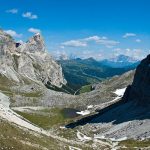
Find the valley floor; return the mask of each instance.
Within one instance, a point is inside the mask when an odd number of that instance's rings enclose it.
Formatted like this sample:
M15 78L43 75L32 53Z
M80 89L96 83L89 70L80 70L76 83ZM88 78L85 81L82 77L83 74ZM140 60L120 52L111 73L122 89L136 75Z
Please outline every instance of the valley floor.
M135 149L140 147L146 149L148 149L150 145L149 141L142 139L142 141L126 140L125 136L122 138L116 136L119 131L119 125L120 129L121 135L127 134L127 129L131 129L135 126L139 126L140 131L143 127L139 125L145 124L149 129L149 120L143 122L139 122L135 121L136 125L131 122L127 122L125 126L119 123L117 126L112 127L112 122L108 123L98 123L107 120L107 117L104 116L105 120L101 117L95 118L95 122L87 122L87 124L83 126L77 126L74 128L65 128L65 124L66 125L75 121L81 120L87 117L92 115L94 113L94 109L101 109L112 104L117 102L123 94L126 88L123 89L117 89L114 93L118 96L111 101L112 102L107 102L100 105L91 106L87 106L87 110L92 114L87 114L84 117L84 113L81 113L81 116L78 116L72 119L68 118L67 119L62 116L60 108L36 107L29 106L25 107L13 107L11 110L9 107L9 99L5 94L0 93L0 112L1 122L0 126L1 126L0 146L4 149L10 149L19 150L21 146L23 150L27 149L46 150L52 149L77 150L97 150L97 149L101 150L106 149L110 150L114 149ZM125 133L122 129L126 126ZM100 132L105 130L108 130L107 132ZM133 135L133 130L129 130L130 131ZM111 137L116 137L116 140ZM127 124L131 126L126 127ZM116 127L117 133L115 130ZM111 116L110 115L105 116Z

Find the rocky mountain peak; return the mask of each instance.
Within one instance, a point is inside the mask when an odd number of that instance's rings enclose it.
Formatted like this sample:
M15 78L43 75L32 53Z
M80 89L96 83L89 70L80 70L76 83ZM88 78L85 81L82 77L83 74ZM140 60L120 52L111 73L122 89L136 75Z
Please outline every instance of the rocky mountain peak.
M26 42L24 47L25 49L24 50L32 53L37 52L46 52L46 50L44 40L41 34L39 33L37 33Z
M32 37L25 43L19 43L14 41L12 37L8 34L0 30L0 58L1 56L0 63L0 76L1 74L14 81L20 82L22 78L23 77L28 78L35 81L39 81L46 85L46 84L50 84L54 86L60 87L64 84L66 84L66 80L64 79L61 66L56 62L46 50L43 38L39 33L36 34Z
M136 70L136 71L132 85L128 86L128 87L124 95L123 99L127 101L135 101L135 103L141 106L150 106L150 55L148 55L145 59L141 61L141 62L138 66Z
M119 55L116 57L110 59L111 61L118 62L133 62L133 63L138 61L138 60L132 57L121 54L122 55Z

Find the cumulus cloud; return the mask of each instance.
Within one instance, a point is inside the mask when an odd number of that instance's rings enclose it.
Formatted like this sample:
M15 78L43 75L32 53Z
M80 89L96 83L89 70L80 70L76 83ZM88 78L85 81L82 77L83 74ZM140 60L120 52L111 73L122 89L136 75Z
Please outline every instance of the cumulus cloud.
M94 36L93 36L83 39L86 41L95 41L96 42L100 40L106 40L108 38L106 37L102 36L104 37L100 37L96 35Z
M18 13L18 9L13 8L15 9L6 10L6 13L17 14Z
M137 35L134 33L125 33L123 36L123 38L134 37Z
M13 30L5 30L4 32L12 36L13 37L19 38L22 37L22 34L15 33L17 32Z
M83 40L87 41L97 41L101 38L98 36L90 36L92 37L88 37Z
M42 31L39 29L33 28L29 28L28 31L32 33L40 33Z
M27 13L23 13L22 16L22 17L30 19L37 19L39 17L37 15L33 14L31 13L33 12L25 12Z
M66 47L62 45L61 44L60 48L63 49Z
M51 53L53 57L57 60L64 59L62 60L67 60L69 57L67 53L65 51L61 50L62 51L58 50L53 50Z
M97 60L99 60L103 59L103 56L101 52L99 52L95 53L94 51L86 50L82 52L81 52L79 56L80 57L83 59L85 59L91 57Z
M136 48L138 49L134 48L133 49L129 48L123 49L119 48L117 48L113 50L114 54L114 56L117 56L122 54L133 58L136 60L140 60L144 58L147 54L146 50L140 49Z
M94 35L96 36L92 36L85 38L76 40L72 40L62 43L63 46L79 47L85 47L89 44L88 43L92 41L97 43L98 44L103 45L108 48L111 48L120 43L118 41L110 40L106 37L101 37Z
M141 39L136 39L135 41L138 43L142 42L141 41Z
M130 55L136 59L139 60L143 59L147 54L141 49L134 49L130 51Z
M121 48L117 48L113 49L113 53L114 51L115 53L116 54L121 52Z
M90 36L92 37L89 37L82 40L89 41L94 41L99 44L106 46L107 48L111 48L120 43L118 41L110 40L106 37L102 36L104 37L94 36Z
M83 41L77 40L69 40L71 41L67 41L61 44L64 46L73 47L86 47L87 45L87 43Z
M96 42L98 43L107 47L107 48L111 48L115 46L120 43L120 42L112 40L105 40L101 39L98 41Z
M17 43L23 44L24 42L25 41L19 40L18 39Z

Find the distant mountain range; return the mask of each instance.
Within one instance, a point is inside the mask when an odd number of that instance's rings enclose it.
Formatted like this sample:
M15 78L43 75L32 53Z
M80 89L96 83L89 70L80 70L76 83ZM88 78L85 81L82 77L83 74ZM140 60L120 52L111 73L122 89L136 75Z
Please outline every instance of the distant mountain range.
M110 59L106 59L100 62L103 64L114 68L121 68L126 67L137 66L138 65L140 61L134 58L124 55L120 55L118 56Z
M84 59L76 58L78 59L64 60L62 59L58 61L61 65L63 70L63 73L67 82L68 87L70 87L74 90L80 89L82 86L95 83L100 82L105 79L116 75L120 75L130 70L134 70L139 63L139 62L135 60L134 61L130 58L127 56L121 55L117 57L119 58L108 60L98 61L93 58Z

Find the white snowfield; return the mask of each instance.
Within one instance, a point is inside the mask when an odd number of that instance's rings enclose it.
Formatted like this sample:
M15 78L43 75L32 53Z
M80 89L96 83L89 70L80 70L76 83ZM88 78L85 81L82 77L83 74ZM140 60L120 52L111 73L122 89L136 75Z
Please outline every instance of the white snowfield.
M86 109L91 109L95 106L92 105L90 105L86 107L88 108Z
M117 89L113 92L111 93L115 93L117 96L112 100L108 102L103 103L99 105L95 105L94 107L98 109L102 109L116 102L123 96L126 89L126 86L125 88L119 89Z
M78 114L84 116L90 114L90 111L88 110L83 110L85 111L75 112Z
M104 103L100 105L102 108L113 103L117 101L123 96L126 89L126 87L121 89L117 89L112 93L115 93L117 95L112 101ZM91 110L94 106L93 105L89 105L88 107L87 105L87 109L83 111L77 112L76 113L80 115L85 116L91 113L89 110L90 108ZM96 105L95 107L97 107ZM99 105L98 106L99 108Z
M118 89L114 92L112 93L114 93L118 96L121 97L119 96L123 96L126 89L127 88L121 88L123 89Z

